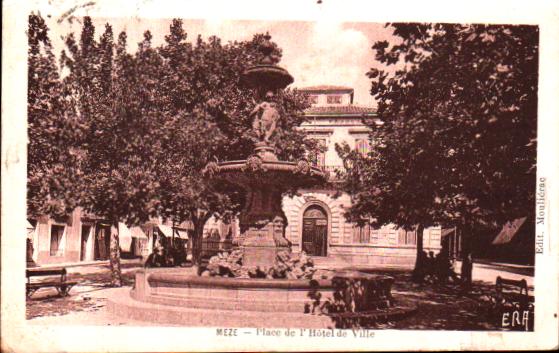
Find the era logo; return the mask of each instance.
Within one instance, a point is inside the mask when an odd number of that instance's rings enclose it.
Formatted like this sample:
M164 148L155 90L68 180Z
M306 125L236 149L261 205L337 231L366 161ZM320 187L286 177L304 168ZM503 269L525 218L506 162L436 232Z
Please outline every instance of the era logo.
M530 310L526 310L520 311L517 310L509 312L504 312L502 315L502 327L514 328L518 328L524 326L524 328L527 332L529 329Z

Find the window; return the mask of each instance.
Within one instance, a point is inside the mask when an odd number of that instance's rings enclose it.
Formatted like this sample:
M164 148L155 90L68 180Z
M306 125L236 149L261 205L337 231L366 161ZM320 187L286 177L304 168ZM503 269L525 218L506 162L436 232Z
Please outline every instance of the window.
M364 138L359 138L361 139L356 139L356 143L355 145L356 151L362 155L364 157L366 157L370 151L370 147L368 139Z
M50 252L50 256L60 256L64 253L63 252L62 242L65 229L65 226L59 225L51 225L51 231Z
M309 95L308 98L308 102L311 104L318 104L318 96L316 95Z
M342 96L340 95L328 95L327 98L327 103L330 104L341 104L342 102Z
M325 166L325 152L319 152L315 153L312 153L310 157L311 164L314 166L321 167ZM322 150L326 150L327 143L326 139L316 139L318 143L319 148Z
M408 245L416 245L417 241L416 232L414 231L407 231L403 229L399 229L398 232L398 236L399 244Z
M101 223L97 223L95 227L95 235L94 258L96 260L106 260L109 258L110 250L110 244L111 226L107 224Z
M363 244L370 243L370 238L371 232L370 225L367 223L362 226L360 226L356 224L353 225L353 242L355 243L359 243Z

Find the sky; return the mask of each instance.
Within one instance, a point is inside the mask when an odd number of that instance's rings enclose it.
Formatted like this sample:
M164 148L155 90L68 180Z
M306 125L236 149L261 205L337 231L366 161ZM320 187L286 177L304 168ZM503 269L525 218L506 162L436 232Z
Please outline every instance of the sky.
M354 104L374 106L374 100L370 93L370 81L365 75L371 67L383 68L374 58L374 51L370 48L377 40L387 40L393 42L392 31L383 24L360 22L335 22L330 19L311 22L293 21L232 20L215 18L210 20L183 19L183 27L188 35L187 40L194 41L199 33L204 39L216 34L224 42L250 40L254 34L268 32L283 51L282 61L278 64L288 70L295 79L291 87L302 87L318 85L339 85L352 87L355 91ZM105 23L111 24L116 37L120 31L125 30L128 36L128 50L132 52L136 50L137 45L142 39L144 31L151 30L154 46L161 44L169 30L172 19L156 19L133 17L104 18L92 17L97 37L103 32ZM64 47L62 38L73 31L78 37L81 30L81 18L75 17L71 20L51 17L47 19L50 30L50 36L57 53Z

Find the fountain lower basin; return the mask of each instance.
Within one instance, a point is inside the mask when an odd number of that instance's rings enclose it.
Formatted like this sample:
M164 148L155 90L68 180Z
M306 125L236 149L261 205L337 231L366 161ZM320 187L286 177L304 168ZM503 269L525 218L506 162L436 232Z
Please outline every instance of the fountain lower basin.
M355 271L340 271L332 279L305 280L249 279L195 276L183 268L139 270L136 274L135 284L132 290L122 288L122 293L108 300L107 309L116 317L123 317L144 322L192 327L241 327L264 328L374 328L379 323L402 319L415 312L416 308L413 304L405 304L392 297L390 289L394 280L388 276L367 274Z
M353 272L336 273L334 278L313 280L303 279L250 279L193 276L180 271L151 269L139 271L136 275L135 287L130 294L135 300L159 304L194 308L273 312L310 313L315 312L327 313L336 307L340 310L358 312L391 307L393 299L389 293L393 282L392 277ZM348 292L357 288L361 289L352 295ZM348 288L349 284L356 288Z

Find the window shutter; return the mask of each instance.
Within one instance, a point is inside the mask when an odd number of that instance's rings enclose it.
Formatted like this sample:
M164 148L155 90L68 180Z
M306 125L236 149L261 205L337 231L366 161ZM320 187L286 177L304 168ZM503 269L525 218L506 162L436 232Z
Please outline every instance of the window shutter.
M50 250L50 255L53 256L57 256L59 253L60 249L60 245L64 231L65 227L64 226L56 225L51 225L51 229Z
M359 243L360 237L360 229L358 225L356 224L354 224L353 227L353 242L355 243Z
M403 229L398 229L398 243L401 244L406 244L406 231Z
M411 234L412 238L412 242L410 242L414 245L418 244L417 243L417 235L416 231L412 231Z
M370 226L369 224L365 224L362 228L362 232L361 243L369 243L370 241Z

